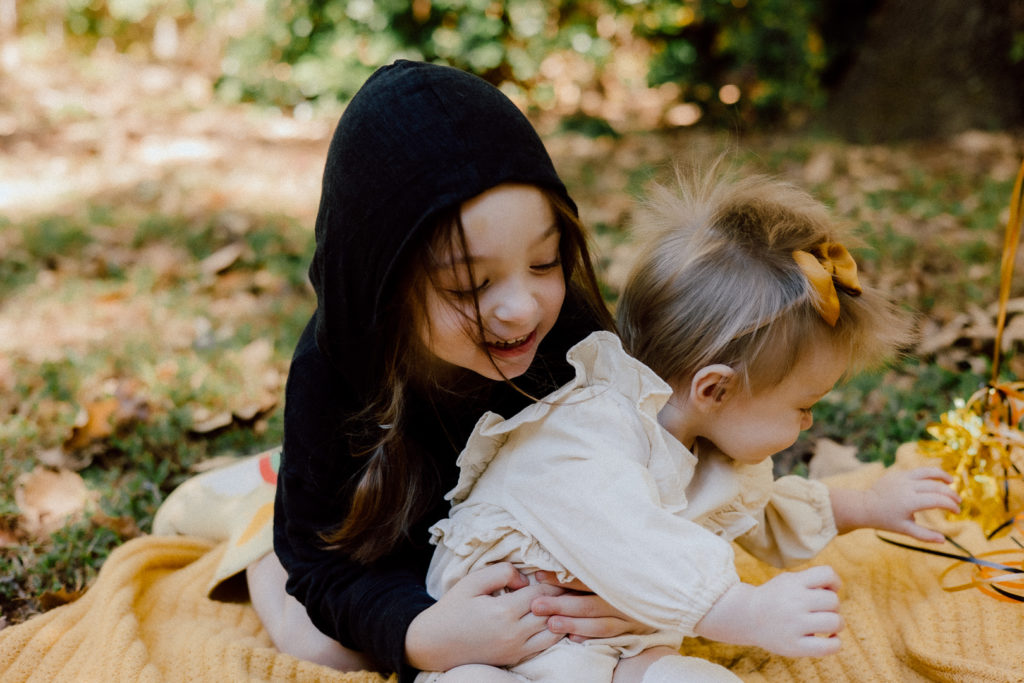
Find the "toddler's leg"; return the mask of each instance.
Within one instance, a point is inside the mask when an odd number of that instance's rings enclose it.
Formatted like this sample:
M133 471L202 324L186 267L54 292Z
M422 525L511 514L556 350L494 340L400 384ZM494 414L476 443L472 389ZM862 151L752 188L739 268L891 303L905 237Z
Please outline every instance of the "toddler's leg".
M723 667L703 659L683 656L670 647L653 647L635 656L621 659L614 672L613 683L742 683L741 679Z
M437 678L432 678L431 683L479 683L515 683L521 679L503 669L484 665L473 664L456 667L441 675Z
M370 661L361 653L344 647L318 630L311 621L304 607L285 591L286 573L275 553L271 552L245 570L252 604L277 649L286 654L344 671L373 670Z

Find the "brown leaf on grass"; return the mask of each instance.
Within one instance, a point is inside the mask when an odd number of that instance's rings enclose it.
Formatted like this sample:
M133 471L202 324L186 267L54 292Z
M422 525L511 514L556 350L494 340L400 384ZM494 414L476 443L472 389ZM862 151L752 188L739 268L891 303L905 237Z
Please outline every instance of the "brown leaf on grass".
M64 450L72 452L82 449L115 433L117 429L133 422L149 419L150 407L145 397L141 396L141 386L136 382L129 380L122 380L117 383L112 395L92 400L85 401L69 438L63 444ZM62 463L46 463L58 465Z
M19 524L22 530L31 537L43 539L70 522L79 520L96 499L96 493L87 488L81 476L68 470L53 470L42 466L18 477L15 490L15 502L21 514Z
M0 518L0 548L18 545L22 542L17 531L17 519L14 517L4 516Z
M199 265L200 271L205 275L214 275L228 269L241 257L245 250L245 245L240 242L233 242L214 252L202 260Z
M203 434L215 431L228 426L233 422L234 418L233 414L229 411L214 412L207 408L199 405L192 410L192 423L190 429L193 433Z
M128 540L142 535L142 531L139 528L135 519L129 516L112 517L101 511L96 511L90 518L90 523L97 528L106 528L113 531L123 540Z
M65 450L73 450L85 447L93 442L109 436L113 433L113 418L118 410L119 402L116 397L108 397L86 403L81 410L71 435L64 443Z
M79 471L89 466L92 462L94 453L87 449L81 449L67 450L61 447L40 450L36 454L36 460L41 464L56 469L65 469L75 471Z

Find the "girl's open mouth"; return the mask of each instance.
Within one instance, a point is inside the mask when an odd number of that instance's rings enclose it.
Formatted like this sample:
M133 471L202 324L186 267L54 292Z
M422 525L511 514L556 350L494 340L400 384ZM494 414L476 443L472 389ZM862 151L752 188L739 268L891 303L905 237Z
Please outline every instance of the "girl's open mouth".
M526 335L512 339L490 341L486 343L487 348L491 351L499 354L514 353L519 350L530 346L536 336L536 332L534 331Z

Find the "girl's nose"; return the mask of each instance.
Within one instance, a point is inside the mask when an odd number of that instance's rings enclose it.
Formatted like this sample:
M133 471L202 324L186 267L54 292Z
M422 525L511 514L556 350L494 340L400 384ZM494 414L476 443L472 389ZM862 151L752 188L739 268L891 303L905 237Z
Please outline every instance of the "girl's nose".
M492 311L495 318L505 323L515 323L529 320L535 313L537 306L537 302L533 292L525 282L516 281L508 283L497 292L494 292L497 296Z

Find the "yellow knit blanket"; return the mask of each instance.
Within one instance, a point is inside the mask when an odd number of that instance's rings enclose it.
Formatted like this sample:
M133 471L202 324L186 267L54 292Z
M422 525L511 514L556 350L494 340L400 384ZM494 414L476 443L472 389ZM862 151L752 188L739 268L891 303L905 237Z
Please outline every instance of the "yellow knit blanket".
M344 674L277 653L249 604L212 601L206 593L226 546L187 537L150 537L136 538L117 549L106 562L93 586L77 601L0 631L0 678L1 682L228 681L333 681L351 683L384 683L384 677L366 672ZM872 531L862 530L836 539L814 562L833 565L843 579L841 611L847 623L841 653L820 659L793 659L772 655L760 649L729 646L694 639L684 642L685 653L723 663L747 682L792 682L955 681L967 683L1024 681L1024 604L998 601L973 589L949 593L941 589L938 576L952 561L881 543ZM1014 546L1007 540L989 542L973 522L949 522L936 515L926 519L974 552ZM745 580L759 584L778 572L737 550L738 569ZM876 466L829 479L829 484L859 487L869 484L881 471ZM764 627L772 628L769 614Z

